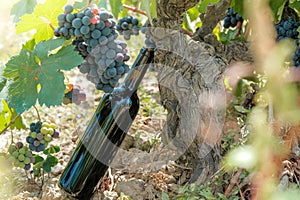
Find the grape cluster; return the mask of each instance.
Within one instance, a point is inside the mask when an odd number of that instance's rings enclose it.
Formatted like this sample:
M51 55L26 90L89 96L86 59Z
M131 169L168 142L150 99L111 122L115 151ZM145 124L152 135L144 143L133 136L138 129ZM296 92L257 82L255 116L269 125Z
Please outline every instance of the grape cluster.
M81 89L77 86L72 85L74 84L68 84L66 89L65 90L64 98L63 99L63 103L66 104L75 103L76 105L80 105L81 102L86 101L86 94L80 90Z
M30 132L29 136L26 137L26 140L29 144L29 149L33 151L39 152L44 151L47 146L49 142L51 142L53 138L57 138L59 137L59 133L55 130L56 126L54 123L50 123L46 122L43 123L38 121L38 122L30 124Z
M298 40L298 38L299 32L297 30L300 24L300 22L298 22L293 18L291 17L286 20L283 20L279 23L275 25L275 26L277 33L277 40L279 41L285 38L289 38L293 39Z
M227 28L232 27L232 28L236 27L236 24L237 26L238 22L242 22L241 23L243 22L243 18L236 13L234 13L234 9L232 8L228 8L226 15L224 19L223 27L227 29Z
M15 144L10 145L9 150L8 148L9 158L8 158L15 167L25 168L23 169L28 170L31 168L31 163L35 163L33 162L35 161L31 151L29 150L27 146L24 146L22 142L18 142Z
M277 40L279 41L286 38L289 38L294 40L297 46L297 49L295 53L294 52L293 60L296 67L299 67L300 65L300 55L299 36L299 32L296 30L299 28L300 24L300 22L297 21L293 18L291 17L286 20L281 20L277 25L276 23L275 27L277 34Z
M81 12L72 14L73 8L70 4L64 7L64 14L60 14L58 17L59 28L55 29L55 35L58 37L64 37L68 40L74 36L73 45L75 45L75 49L86 60L78 67L81 73L87 74L87 79L95 84L97 89L106 92L112 92L114 87L116 86L119 80L130 68L124 63L130 59L128 52L126 48L127 46L125 42L117 40L118 34L115 29L116 23L113 19L113 15L105 10L104 9L88 8Z
M139 29L140 31L139 25L139 21L138 19L131 16L126 16L121 19L118 20L118 24L116 26L117 31L123 36L125 40L130 40L132 34L133 35L139 35Z

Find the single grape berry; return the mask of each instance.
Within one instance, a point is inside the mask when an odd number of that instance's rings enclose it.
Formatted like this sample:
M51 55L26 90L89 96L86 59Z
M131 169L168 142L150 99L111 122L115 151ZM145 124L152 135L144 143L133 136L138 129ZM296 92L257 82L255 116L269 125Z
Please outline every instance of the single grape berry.
M73 6L71 5L66 5L64 8L64 12L67 13L71 13L73 10Z
M17 142L16 145L18 149L20 149L24 146L22 142Z
M90 25L91 23L91 18L87 16L84 16L82 19L82 24L86 25Z

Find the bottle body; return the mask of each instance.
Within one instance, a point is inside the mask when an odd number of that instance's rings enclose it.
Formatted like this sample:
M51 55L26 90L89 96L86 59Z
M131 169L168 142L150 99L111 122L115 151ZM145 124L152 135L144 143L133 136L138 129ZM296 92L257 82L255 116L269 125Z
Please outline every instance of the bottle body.
M110 94L105 94L89 124L85 133L79 142L65 170L60 179L60 184L63 189L73 197L81 199L89 199L93 193L94 189L98 182L105 174L117 150L126 135L127 132L130 127L132 121L138 113L139 105L139 101L136 92L130 97L127 97L120 100L114 99L115 97ZM128 117L128 112L130 116L130 120Z
M86 129L66 167L60 178L59 185L63 189L70 195L78 199L90 199L99 181L105 174L116 153L139 110L139 100L137 94L137 88L147 69L149 64L153 59L153 50L142 49L131 69L122 86L115 89L113 93L104 95Z

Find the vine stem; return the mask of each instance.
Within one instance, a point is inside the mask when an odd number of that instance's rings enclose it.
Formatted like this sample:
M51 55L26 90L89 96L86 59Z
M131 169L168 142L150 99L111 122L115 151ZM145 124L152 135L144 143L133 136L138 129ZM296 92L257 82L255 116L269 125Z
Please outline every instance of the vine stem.
M242 168L237 171L239 172L235 172L237 173L231 178L230 183L226 189L224 194L227 198L229 197L231 192L235 185L237 185L238 181L240 177L240 176L244 170L244 168L243 170Z
M12 130L11 131L11 144L15 143L14 142L14 138Z
M41 123L41 119L38 109L35 107L37 106L33 106L36 111L38 118L38 119Z
M16 120L20 117L20 114L19 114L11 121L10 122L0 133L0 135L4 133L10 126L14 124Z
M142 11L135 7L124 4L123 3L123 8L130 10L137 13L141 14L145 16L147 16L146 12Z
M193 36L193 33L187 30L183 29L183 33L191 37Z

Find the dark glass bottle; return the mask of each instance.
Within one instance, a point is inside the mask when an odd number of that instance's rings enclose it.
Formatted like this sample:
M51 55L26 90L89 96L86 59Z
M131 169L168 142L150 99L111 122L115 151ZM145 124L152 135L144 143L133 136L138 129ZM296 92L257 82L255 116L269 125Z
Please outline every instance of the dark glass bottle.
M153 60L154 54L154 50L150 48L142 48L126 78L123 84L117 88L110 94L108 93L104 95L86 129L66 167L60 178L59 185L63 189L70 195L78 199L90 199L93 194L100 179L104 176L118 149L138 112L139 106L139 100L137 94L137 89L146 72L149 65Z

